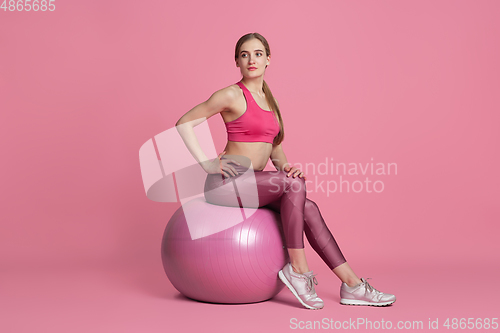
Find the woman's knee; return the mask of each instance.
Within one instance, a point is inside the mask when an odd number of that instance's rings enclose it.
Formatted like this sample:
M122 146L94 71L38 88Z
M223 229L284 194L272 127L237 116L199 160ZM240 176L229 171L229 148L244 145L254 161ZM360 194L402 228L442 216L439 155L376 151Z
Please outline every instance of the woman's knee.
M283 179L287 186L287 190L295 192L306 192L305 180L301 177L295 177L291 176L287 177L287 173L283 171L282 175Z

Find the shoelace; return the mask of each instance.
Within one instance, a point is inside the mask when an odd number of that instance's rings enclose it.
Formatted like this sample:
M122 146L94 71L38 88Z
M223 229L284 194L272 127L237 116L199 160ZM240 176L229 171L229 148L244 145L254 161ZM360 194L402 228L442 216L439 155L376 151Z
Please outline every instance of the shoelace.
M312 274L314 275L300 277L304 279L305 279L307 284L306 284L308 292L314 288L314 285L312 284L318 285L318 282L315 276L318 274Z
M371 278L365 278L365 282L364 281L366 288L367 289L371 292L375 291L377 294L381 294L381 292L376 289L372 286L366 281L368 279L373 279Z

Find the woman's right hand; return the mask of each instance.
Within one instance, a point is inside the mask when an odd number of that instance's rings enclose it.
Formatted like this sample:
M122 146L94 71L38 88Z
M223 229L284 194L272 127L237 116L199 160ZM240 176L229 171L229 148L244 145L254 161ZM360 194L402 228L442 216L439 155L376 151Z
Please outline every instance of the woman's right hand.
M235 176L239 174L238 171L229 163L235 163L233 164L241 165L240 163L232 159L221 159L222 155L224 155L226 151L223 151L218 157L212 160L205 161L201 163L204 170L209 174L222 174L226 177L230 177L230 175Z

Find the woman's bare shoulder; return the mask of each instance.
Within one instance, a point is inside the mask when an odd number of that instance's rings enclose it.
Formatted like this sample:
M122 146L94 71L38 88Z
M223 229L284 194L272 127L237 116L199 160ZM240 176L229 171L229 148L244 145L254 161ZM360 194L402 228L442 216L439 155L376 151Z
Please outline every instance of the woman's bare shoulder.
M234 104L238 102L241 97L241 89L235 84L227 86L216 91L211 95L208 101L210 104L215 103L213 104L223 105L227 108L231 108Z
M237 98L241 95L241 90L236 83L231 85L227 86L216 91L213 95L217 95L223 97L227 99L233 99L233 100Z

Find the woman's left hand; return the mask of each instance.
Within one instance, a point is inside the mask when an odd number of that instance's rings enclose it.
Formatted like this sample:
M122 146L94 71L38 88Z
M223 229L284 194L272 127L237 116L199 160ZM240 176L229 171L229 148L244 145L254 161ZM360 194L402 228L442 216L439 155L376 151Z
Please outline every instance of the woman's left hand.
M288 165L283 168L286 173L287 171L287 176L288 178L291 174L294 179L297 175L300 178L304 178L305 181L306 179L306 178L301 170L293 166L291 167Z

